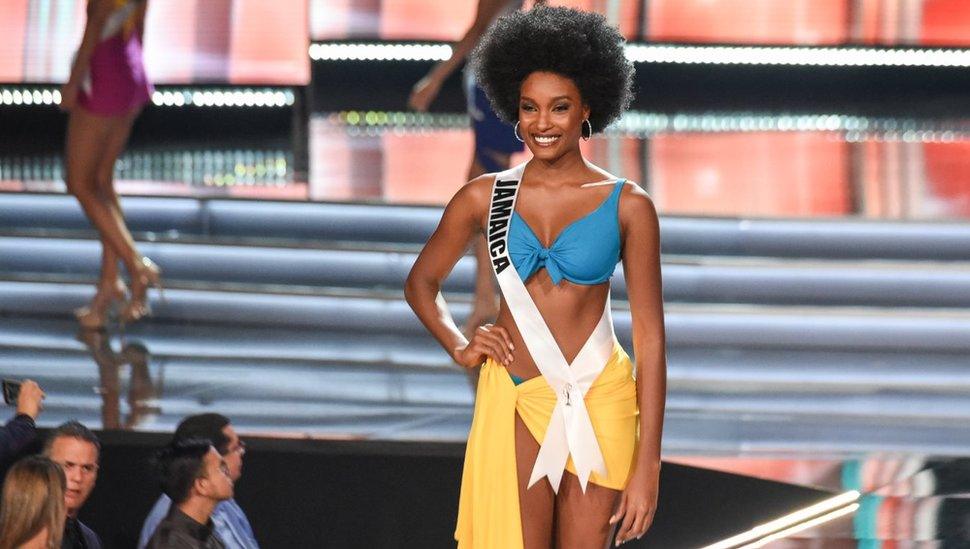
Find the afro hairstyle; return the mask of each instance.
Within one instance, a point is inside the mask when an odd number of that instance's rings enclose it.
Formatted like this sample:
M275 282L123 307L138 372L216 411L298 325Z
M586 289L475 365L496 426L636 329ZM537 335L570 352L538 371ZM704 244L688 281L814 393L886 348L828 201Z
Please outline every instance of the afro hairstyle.
M590 108L589 119L594 131L600 131L617 119L630 104L632 97L633 66L624 55L625 38L599 14L562 7L538 6L528 11L517 11L498 19L490 28L474 51L472 61L478 83L485 92L498 116L513 125L518 119L521 83L533 72L546 71L565 76L575 83L585 104Z

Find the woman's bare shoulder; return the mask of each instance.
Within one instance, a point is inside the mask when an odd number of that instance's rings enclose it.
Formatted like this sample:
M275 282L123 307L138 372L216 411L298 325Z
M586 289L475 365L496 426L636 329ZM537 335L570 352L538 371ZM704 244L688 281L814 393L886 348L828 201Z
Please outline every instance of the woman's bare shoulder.
M477 221L484 219L490 201L492 188L496 174L486 174L473 179L461 187L455 194L448 204L446 209L450 212L473 218Z
M489 202L496 174L486 174L473 179L460 188L456 193L452 201L462 204L463 207L471 207L477 209L486 209Z
M658 217L654 203L649 194L638 184L630 180L625 180L620 202L619 213L621 219L641 219L655 224Z

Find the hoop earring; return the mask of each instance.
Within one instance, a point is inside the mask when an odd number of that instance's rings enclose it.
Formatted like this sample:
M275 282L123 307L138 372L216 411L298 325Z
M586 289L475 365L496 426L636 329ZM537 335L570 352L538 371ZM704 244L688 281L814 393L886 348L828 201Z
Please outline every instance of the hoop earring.
M515 138L519 141L524 143L526 141L519 136L518 129L519 125L519 121L517 121L513 127L513 131Z
M581 136L584 140L588 141L591 137L593 133L593 129L591 124L588 118L583 120L583 122L589 129L588 135L582 131L585 128L581 128Z

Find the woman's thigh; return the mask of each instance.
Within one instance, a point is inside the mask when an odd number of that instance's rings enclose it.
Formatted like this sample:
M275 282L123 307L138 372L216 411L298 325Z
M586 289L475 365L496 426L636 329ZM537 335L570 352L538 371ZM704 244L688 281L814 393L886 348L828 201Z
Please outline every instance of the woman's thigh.
M566 470L563 476L555 503L556 547L560 549L587 548L608 548L614 527L609 522L609 518L613 514L620 497L621 491L606 488L589 482L584 493L577 477Z
M65 149L65 160L66 180L69 191L75 194L86 191L93 191L96 184L96 176L103 149L110 133L112 125L110 118L99 117L91 114L80 107L76 107L69 115Z
M105 190L113 193L113 189L110 188L113 181L114 166L117 159L125 149L135 119L138 114L138 110L127 115L111 119L96 172L98 183Z
M516 457L520 510L524 545L524 549L549 549L552 539L555 496L547 479L542 479L529 489L527 485L539 450L539 445L517 413L515 413L515 435Z

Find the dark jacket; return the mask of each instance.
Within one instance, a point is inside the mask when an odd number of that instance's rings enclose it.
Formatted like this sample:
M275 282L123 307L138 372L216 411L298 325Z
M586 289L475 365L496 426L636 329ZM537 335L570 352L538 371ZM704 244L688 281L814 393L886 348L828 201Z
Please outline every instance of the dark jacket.
M101 541L97 534L77 519L68 518L66 522L64 536L62 542L62 549L102 549Z
M0 462L5 462L13 457L36 437L37 432L34 420L29 416L24 414L20 414L11 419L0 430Z
M211 518L207 524L200 524L180 510L177 505L173 505L168 515L158 526L145 549L224 549L224 545L215 534Z

